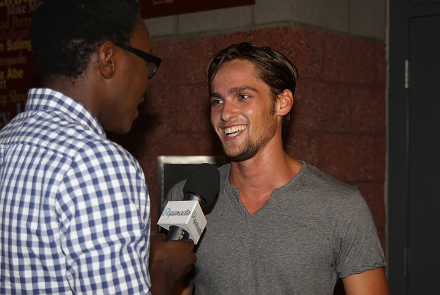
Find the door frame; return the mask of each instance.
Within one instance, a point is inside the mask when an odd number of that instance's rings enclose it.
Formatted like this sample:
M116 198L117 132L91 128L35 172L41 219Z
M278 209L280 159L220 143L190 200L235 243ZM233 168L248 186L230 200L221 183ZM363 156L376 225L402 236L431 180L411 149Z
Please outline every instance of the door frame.
M388 80L388 162L387 169L388 223L387 256L388 264L387 269L390 294L408 295L407 259L409 222L408 214L409 190L409 167L408 163L409 155L409 138L408 133L409 119L408 112L409 104L410 70L406 71L407 65L410 69L409 34L411 18L440 14L440 0L424 0L433 3L412 5L409 0L405 1L399 0L389 0L389 7Z

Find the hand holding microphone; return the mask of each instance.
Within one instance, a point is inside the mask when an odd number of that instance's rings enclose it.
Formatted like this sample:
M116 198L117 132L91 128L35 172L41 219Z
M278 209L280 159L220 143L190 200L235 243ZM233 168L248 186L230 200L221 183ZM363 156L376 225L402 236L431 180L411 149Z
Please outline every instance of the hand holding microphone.
M152 294L158 294L167 295L171 294L175 284L183 280L186 274L190 272L194 263L196 262L197 258L194 252L194 245L192 240L165 241L165 235L159 234L151 238L149 261L150 279L151 277L152 286L151 290Z
M218 193L220 182L220 175L218 169L214 166L210 164L201 164L195 168L188 178L183 190L185 196L183 201L169 201L157 225L170 229L167 237L161 234L151 238L151 244L149 261L150 273L152 284L151 292L154 294L171 294L174 286L177 282L181 281L184 277L191 269L196 260L193 250L206 224L202 209L212 204Z
M158 222L159 226L169 229L166 240L171 240L192 239L196 245L206 225L206 220L202 211L203 208L212 204L219 191L220 181L220 175L218 169L213 165L204 163L195 168L188 178L183 189L183 192L185 196L183 201L172 201L168 202Z

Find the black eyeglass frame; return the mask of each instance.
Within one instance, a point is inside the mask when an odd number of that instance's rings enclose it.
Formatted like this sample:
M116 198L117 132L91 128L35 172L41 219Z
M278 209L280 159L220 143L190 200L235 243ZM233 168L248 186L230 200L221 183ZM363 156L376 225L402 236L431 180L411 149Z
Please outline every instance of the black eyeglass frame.
M132 53L136 55L144 60L149 63L154 63L156 66L153 71L148 77L149 79L153 78L157 71L161 63L162 59L145 52L127 45L119 43L115 43L115 45Z

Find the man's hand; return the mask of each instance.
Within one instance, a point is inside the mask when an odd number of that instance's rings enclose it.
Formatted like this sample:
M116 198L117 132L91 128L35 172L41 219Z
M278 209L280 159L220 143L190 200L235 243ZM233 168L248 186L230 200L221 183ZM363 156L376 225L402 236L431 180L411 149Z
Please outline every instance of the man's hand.
M149 268L152 285L151 291L153 295L171 294L175 284L183 279L188 272L192 269L192 265L196 262L196 257L193 251L194 247L193 241L188 239L177 241L165 241L165 236L162 234L151 237L149 261Z

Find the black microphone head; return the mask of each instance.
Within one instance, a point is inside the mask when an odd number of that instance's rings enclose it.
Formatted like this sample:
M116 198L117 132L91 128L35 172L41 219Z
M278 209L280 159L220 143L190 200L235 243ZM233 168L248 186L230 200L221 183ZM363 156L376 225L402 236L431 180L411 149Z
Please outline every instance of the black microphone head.
M205 206L208 206L213 203L214 200L218 193L220 185L220 174L216 166L206 163L204 163L199 165L192 171L187 180L183 189L184 194L190 193L199 196L204 200L206 204Z

